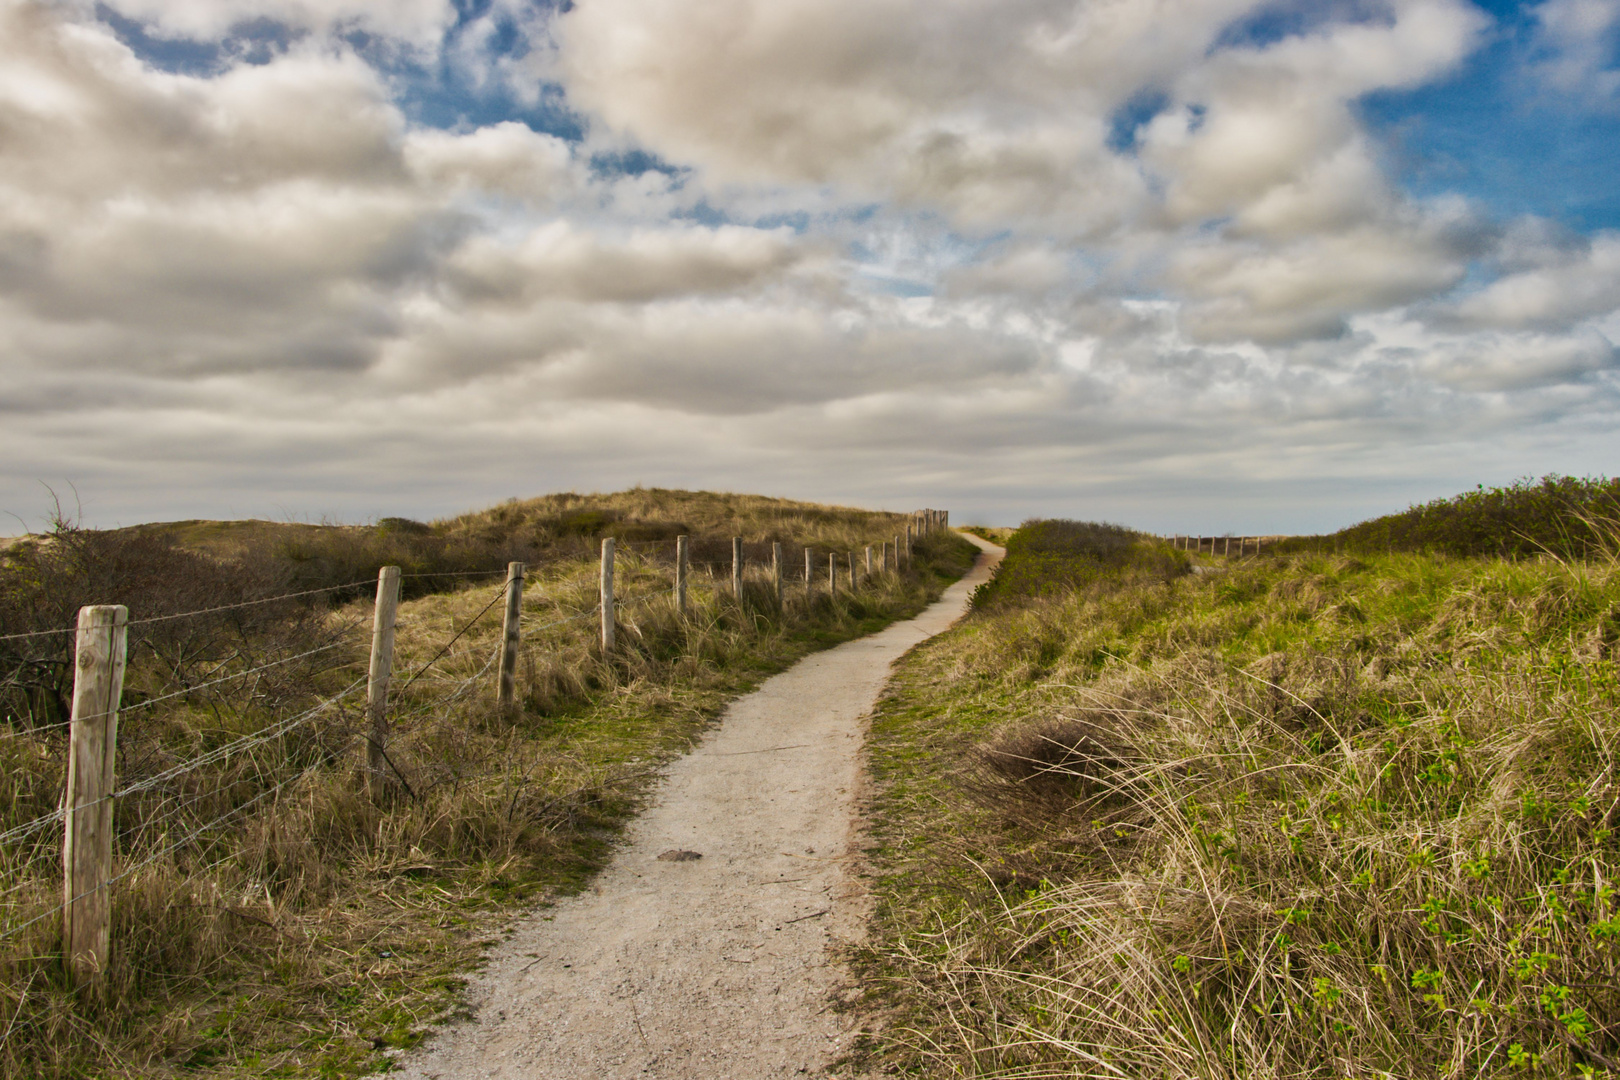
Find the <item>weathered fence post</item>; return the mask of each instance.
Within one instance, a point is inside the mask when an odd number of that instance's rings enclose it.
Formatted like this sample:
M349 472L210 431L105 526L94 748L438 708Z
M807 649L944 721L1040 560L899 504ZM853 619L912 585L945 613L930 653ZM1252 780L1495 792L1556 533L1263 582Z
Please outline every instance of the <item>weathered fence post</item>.
M873 576L873 550L871 545L865 545L865 575L868 580Z
M804 550L804 580L806 600L810 598L813 588L813 550L807 546Z
M782 608L784 603L784 556L782 544L778 542L772 542L772 570L775 604L779 612Z
M615 642L614 574L615 540L612 536L602 539L601 550L600 591L601 644L604 655L612 653Z
M732 544L732 590L735 597L740 604L743 598L743 568L744 564L743 547L743 538L734 536Z
M393 661L395 629L402 574L399 566L385 566L380 569L374 609L374 626L368 674L367 701L369 728L367 747L367 779L372 798L381 797L384 787L385 750L388 737L387 710L387 696Z
M678 613L683 616L687 614L687 596L689 553L689 537L685 535L677 536L676 549L675 599Z
M127 652L128 609L120 604L81 607L78 618L65 809L63 864L64 868L63 953L70 983L97 996L105 992L105 973L110 953L111 899L107 885L111 875L114 805L113 799L118 713Z
M1229 535L1224 538L1223 549L1222 553L1224 557L1230 557L1230 545L1231 537Z
M837 581L837 576L838 562L836 554L829 552L829 594L835 596L838 590Z
M515 699L515 677L521 641L521 617L526 565L522 562L509 562L506 590L498 701L499 708L504 713L512 710Z
M849 577L848 576L849 588L852 593L857 590L856 567L855 557L853 552L847 552L847 558Z

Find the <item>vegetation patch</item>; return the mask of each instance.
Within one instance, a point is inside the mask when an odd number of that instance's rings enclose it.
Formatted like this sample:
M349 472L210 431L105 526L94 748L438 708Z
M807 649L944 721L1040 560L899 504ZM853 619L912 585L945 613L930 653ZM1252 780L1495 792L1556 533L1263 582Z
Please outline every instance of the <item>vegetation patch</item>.
M863 1046L868 1065L921 1075L1199 1077L1620 1076L1620 837L1620 679L1620 568L1612 561L1463 559L1395 552L1348 557L1319 553L1234 560L1225 574L1097 577L1069 590L991 605L906 657L872 727L877 928L858 960L876 992Z
M1067 593L1088 583L1105 579L1162 580L1189 572L1189 558L1161 540L1120 526L1055 519L1031 520L998 542L1005 546L1006 554L990 580L976 590L973 603L980 609L1019 603L1029 598Z
M1545 555L1577 559L1601 558L1610 548L1612 536L1620 525L1620 479L1569 477L1550 474L1538 480L1526 478L1504 487L1480 488L1363 522L1327 536L1287 538L1279 551L1327 551L1356 554L1426 551L1456 557L1533 558Z
M417 595L400 606L384 785L373 797L364 776L364 680L372 604L347 589L259 604L299 583L273 546L185 547L159 529L90 532L62 523L54 535L14 548L0 580L0 635L54 632L0 640L6 675L0 690L0 1020L0 1075L48 1078L156 1075L334 1077L365 1075L459 1009L461 979L516 915L583 885L604 861L662 761L683 752L731 699L812 650L860 635L918 611L971 565L973 548L954 535L922 541L911 573L874 575L858 592L825 589L826 553L858 552L904 529L905 517L738 496L638 491L600 499L598 523L691 529L696 553L685 616L672 603L672 544L624 542L618 561L618 649L604 656L597 639L595 538L563 540L535 551L525 588L516 711L502 715L493 701L504 574L407 578ZM104 1002L79 997L62 980L60 824L13 834L53 814L63 787L72 647L64 633L80 603L127 603L135 622L120 726L111 959ZM522 531L591 505L571 495L491 512L487 521ZM813 593L792 573L780 610L767 569L771 542L786 543L792 570L809 547L819 572ZM741 598L729 591L730 537L745 535L751 566ZM445 526L383 521L367 537L455 536Z

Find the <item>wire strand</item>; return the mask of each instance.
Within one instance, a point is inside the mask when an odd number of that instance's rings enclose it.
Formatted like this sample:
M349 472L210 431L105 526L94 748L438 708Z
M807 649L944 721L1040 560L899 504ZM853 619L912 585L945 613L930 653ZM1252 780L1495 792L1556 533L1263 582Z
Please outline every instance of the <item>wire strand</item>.
M123 714L146 708L156 704L263 671L338 648L346 643L339 641L324 646L249 669L127 706L121 706L119 712Z
M369 578L350 583L291 593L271 597L173 614L130 620L127 625L145 625L266 604L288 599L315 595L363 586L371 583L374 579Z
M268 732L262 731L233 741L145 780L136 782L103 798L119 798L149 790L167 781L206 765L222 761L236 753L273 740L302 725L351 694L368 680L363 675L343 690L299 715L281 723Z
M70 634L76 632L76 626L59 629L22 632L0 636L0 641L19 640L29 638L45 636L56 634Z
M4 939L64 910L72 904L99 891L106 889L134 873L160 859L214 827L274 794L312 772L319 765L312 765L261 793L244 803L221 815L147 858L97 886L22 923L7 927L0 931L0 939Z
M506 595L510 583L505 583L487 605L454 635L432 658L422 665L417 670L395 693L402 694L407 689L436 662L443 657L454 644L458 640Z

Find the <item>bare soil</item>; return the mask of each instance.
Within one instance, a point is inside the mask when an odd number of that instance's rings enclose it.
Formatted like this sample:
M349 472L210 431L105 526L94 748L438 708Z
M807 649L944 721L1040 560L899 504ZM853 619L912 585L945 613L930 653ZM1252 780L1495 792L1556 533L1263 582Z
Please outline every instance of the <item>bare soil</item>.
M588 891L527 916L470 982L471 1020L452 1025L397 1063L410 1080L471 1080L475 1078L752 1078L826 1075L854 1033L836 1005L849 980L837 961L837 946L863 935L868 903L856 872L862 831L858 811L866 720L896 658L961 617L973 588L987 578L1002 550L970 536L984 550L971 572L917 618L809 657L734 703L693 752L671 764L649 809L631 824L621 850Z

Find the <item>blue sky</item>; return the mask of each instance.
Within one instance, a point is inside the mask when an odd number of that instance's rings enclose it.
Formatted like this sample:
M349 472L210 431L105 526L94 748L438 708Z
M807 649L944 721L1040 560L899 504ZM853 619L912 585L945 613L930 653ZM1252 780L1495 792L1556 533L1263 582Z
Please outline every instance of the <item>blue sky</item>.
M1496 23L1489 40L1451 76L1413 90L1372 94L1362 104L1371 129L1389 144L1403 182L1420 195L1456 191L1481 200L1503 217L1538 214L1580 231L1620 227L1620 187L1612 179L1620 173L1620 105L1612 97L1536 86L1526 69L1534 60L1537 23L1534 4L1485 4ZM1609 38L1607 67L1616 66L1615 38Z
M562 5L503 0L110 0L91 6L3 1L0 123L19 135L0 156L0 408L15 420L0 438L0 509L37 521L43 484L76 486L97 523L189 516L432 517L510 495L644 483L737 488L897 508L926 503L1001 522L1037 513L1108 518L1166 531L1295 531L1328 528L1416 500L1541 472L1604 473L1618 446L1620 300L1620 0L1474 5L1466 1L1008 0L941 7L918 0L590 0Z

